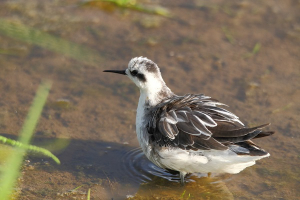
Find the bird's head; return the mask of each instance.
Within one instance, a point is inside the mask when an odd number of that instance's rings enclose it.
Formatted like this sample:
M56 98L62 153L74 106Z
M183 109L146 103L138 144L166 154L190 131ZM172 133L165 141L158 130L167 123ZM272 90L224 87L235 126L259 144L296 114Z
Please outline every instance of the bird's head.
M164 88L165 84L161 76L160 70L159 69L156 63L145 57L136 57L132 59L131 59L128 65L128 68L124 70L104 70L104 72L109 72L121 74L126 75L143 91L155 91L160 90L163 86Z

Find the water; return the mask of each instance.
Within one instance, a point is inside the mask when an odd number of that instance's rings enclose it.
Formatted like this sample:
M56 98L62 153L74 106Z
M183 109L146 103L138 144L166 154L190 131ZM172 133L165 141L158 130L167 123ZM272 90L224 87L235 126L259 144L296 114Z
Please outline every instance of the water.
M179 174L175 172L172 173L164 169L158 167L149 161L144 155L141 149L140 148L136 148L126 153L124 157L122 159L122 165L124 168L124 172L128 174L131 178L139 183L143 183L151 181L154 177L160 177L169 181L172 181L179 182Z
M77 1L46 1L30 0L26 1L0 1L0 134L16 140L40 81L47 79L53 82L52 88L35 133L33 144L47 148L60 158L62 164L58 166L48 158L31 153L22 169L22 176L17 184L15 196L21 199L86 199L88 189L91 189L91 197L95 199L124 199L132 196L136 199L158 198L164 199L297 199L299 195L300 178L299 117L300 81L299 52L300 35L299 26L299 2L290 0L280 2L266 1L200 1L142 1L143 5L152 6L148 14L134 7L120 8L108 3L92 3L84 5ZM229 105L229 110L238 115L242 121L251 126L272 122L268 129L277 132L273 136L253 141L270 153L271 157L259 161L253 166L236 175L219 175L195 174L188 176L185 187L180 186L177 173L164 170L153 165L143 156L136 138L135 127L135 117L139 91L127 77L102 73L103 69L125 69L130 59L137 56L146 56L158 64L161 69L164 80L175 94L194 93L203 93ZM1 145L0 164L9 154L9 148ZM157 15L159 6L167 8L170 12L162 11L163 16ZM164 17L170 13L172 18Z

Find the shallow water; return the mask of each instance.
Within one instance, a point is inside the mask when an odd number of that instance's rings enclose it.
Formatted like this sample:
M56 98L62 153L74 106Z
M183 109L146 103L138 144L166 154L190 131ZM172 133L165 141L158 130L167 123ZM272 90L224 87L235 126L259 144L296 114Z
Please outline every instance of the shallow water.
M86 199L88 189L91 189L91 199L260 199L298 199L300 182L300 147L299 126L300 72L300 2L291 0L283 1L208 1L137 1L147 6L167 8L171 17L137 11L133 8L119 8L113 5L100 3L93 3L83 6L82 2L73 0L63 1L47 1L30 0L26 1L0 1L0 128L1 135L15 139L23 123L38 86L42 80L48 79L52 81L53 85L32 143L49 149L62 160L59 166L49 159L36 154L30 154L22 169L22 177L17 183L16 195L20 199ZM250 126L272 122L268 129L277 132L273 136L254 141L272 154L270 158L260 160L253 166L236 175L221 175L213 174L210 178L205 174L189 175L186 186L180 187L177 174L156 167L145 158L138 147L135 130L135 114L139 93L138 89L126 77L102 73L103 69L125 69L131 57L146 56L158 64L166 83L176 94L201 93L211 96L230 106L229 110L238 115L243 122ZM7 147L1 146L1 160L6 157Z

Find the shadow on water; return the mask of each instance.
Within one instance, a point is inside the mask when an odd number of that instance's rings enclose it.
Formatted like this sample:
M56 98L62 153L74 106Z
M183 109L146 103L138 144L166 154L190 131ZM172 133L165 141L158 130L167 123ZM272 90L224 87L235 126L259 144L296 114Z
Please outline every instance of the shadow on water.
M210 198L217 199L221 198L226 199L233 199L232 195L223 182L229 179L225 177L207 177L207 174L193 174L186 177L186 183L183 188L179 182L179 175L177 172L165 170L158 167L151 163L144 155L141 149L130 146L126 144L121 144L108 142L84 140L78 140L60 139L59 143L56 139L41 137L35 137L33 144L41 146L47 144L48 148L57 149L56 154L61 161L61 165L56 165L50 160L51 164L47 163L48 158L42 160L48 165L42 164L41 159L35 156L29 156L31 164L36 166L36 170L50 172L67 172L72 174L80 184L82 178L91 180L88 182L82 183L91 186L96 185L100 185L110 191L111 198L116 199L122 199L126 198L131 199L158 198L189 198L200 197L204 199ZM68 144L64 149L52 147L48 144ZM48 192L47 196L55 197L56 194L49 194ZM12 137L11 135L1 134L7 137ZM51 189L50 193L56 191Z

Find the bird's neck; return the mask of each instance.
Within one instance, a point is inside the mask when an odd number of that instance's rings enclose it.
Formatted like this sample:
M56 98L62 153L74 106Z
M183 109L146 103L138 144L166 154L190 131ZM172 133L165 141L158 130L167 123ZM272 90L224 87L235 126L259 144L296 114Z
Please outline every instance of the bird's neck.
M153 84L149 87L140 89L140 96L137 110L136 121L136 131L138 140L146 156L149 152L148 146L149 142L149 136L147 130L147 118L148 118L152 108L161 102L165 99L174 95L170 89L166 86L164 82L160 83L157 83Z
M141 89L140 92L139 106L143 106L144 108L149 107L153 107L160 103L161 101L174 95L172 91L166 86L164 82L160 84L155 84L151 86L153 87L149 87L145 89Z
M159 89L155 90L152 87L152 90L145 90L141 89L140 92L140 96L137 110L136 119L136 130L138 137L139 142L141 145L144 151L145 151L144 147L147 146L148 142L148 134L146 130L147 122L149 115L149 113L151 113L153 107L160 103L165 99L174 95L170 89L166 86L165 85Z

